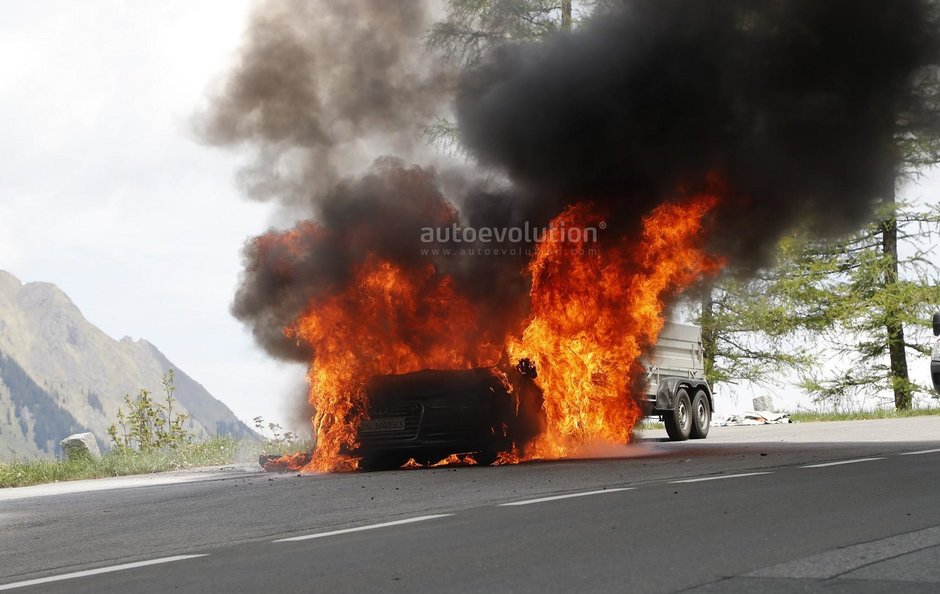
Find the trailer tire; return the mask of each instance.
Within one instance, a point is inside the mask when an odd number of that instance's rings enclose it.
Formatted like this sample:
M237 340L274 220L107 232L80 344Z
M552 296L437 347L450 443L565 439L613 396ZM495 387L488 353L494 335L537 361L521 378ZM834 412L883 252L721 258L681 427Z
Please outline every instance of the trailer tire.
M692 420L690 436L693 439L704 439L707 435L709 431L711 419L711 406L707 395L704 390L698 390L693 398L691 412Z
M676 391L675 410L666 412L663 417L665 427L670 440L675 441L682 441L687 440L690 436L693 424L692 419L691 403L687 391L681 388Z

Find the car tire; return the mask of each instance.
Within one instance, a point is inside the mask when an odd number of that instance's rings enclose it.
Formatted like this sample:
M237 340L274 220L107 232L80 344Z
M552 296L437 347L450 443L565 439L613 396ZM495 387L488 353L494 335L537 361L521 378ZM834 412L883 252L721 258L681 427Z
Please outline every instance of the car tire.
M491 466L498 458L498 451L493 448L487 448L473 454L472 455L478 466Z
M408 458L397 455L384 455L379 454L360 458L358 465L358 470L369 472L375 471L394 470L399 468L407 462Z
M693 439L703 439L707 436L710 426L712 413L709 399L704 390L698 390L693 398L691 410L692 414L692 420L690 436Z
M692 418L691 403L686 389L679 389L676 393L676 399L675 410L666 412L663 416L665 427L670 440L675 441L686 441L690 436L692 428Z

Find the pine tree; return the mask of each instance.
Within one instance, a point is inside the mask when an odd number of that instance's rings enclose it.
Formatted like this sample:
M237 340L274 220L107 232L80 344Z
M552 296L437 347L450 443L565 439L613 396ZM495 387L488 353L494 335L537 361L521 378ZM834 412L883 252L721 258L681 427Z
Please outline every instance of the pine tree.
M940 270L935 247L930 243L940 235L940 206L919 209L887 199L869 225L845 238L834 240L817 240L804 228L784 238L778 246L776 265L745 282L728 277L704 294L713 300L697 313L706 339L707 367L711 381L749 380L763 383L787 370L800 374L802 387L817 399L837 404L859 391L891 391L897 410L911 408L915 394L930 392L925 384L908 377L907 355L930 356L927 344L908 329L926 326L931 314L940 304Z
M549 35L570 30L590 15L602 0L583 0L575 6L571 0L518 0L447 0L445 18L431 27L425 38L429 49L439 52L458 67L468 67L478 62L489 52L500 46L510 43L537 41ZM449 119L441 118L428 127L425 132L430 141L450 150L459 150L456 124Z

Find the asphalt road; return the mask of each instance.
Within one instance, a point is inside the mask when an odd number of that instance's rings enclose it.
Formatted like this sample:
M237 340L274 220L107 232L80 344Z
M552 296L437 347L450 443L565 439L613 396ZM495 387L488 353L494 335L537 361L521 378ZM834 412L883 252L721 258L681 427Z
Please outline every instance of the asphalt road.
M653 431L637 446L590 452L591 458L490 468L468 467L336 475L298 476L228 471L208 473L184 483L62 493L62 487L0 491L0 588L26 592L369 592L554 592L558 591L707 592L938 592L940 585L940 418L714 429L707 441L663 443Z

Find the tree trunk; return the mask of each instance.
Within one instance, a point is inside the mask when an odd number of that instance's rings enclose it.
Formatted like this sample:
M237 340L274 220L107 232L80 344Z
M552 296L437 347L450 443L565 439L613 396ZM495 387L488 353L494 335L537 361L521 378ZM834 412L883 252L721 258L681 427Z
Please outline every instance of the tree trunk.
M561 29L564 31L570 31L572 26L572 0L562 0L561 7Z
M898 411L912 408L912 393L907 366L903 322L891 312L887 313L886 329L890 362L890 378L893 387L895 406ZM886 290L897 283L899 275L898 254L898 229L896 215L892 209L888 219L881 222L883 253L888 261L885 271L884 281ZM894 179L887 191L884 199L887 204L893 207L896 201Z
M701 317L703 358L705 374L709 384L713 384L715 376L715 354L717 346L717 330L715 326L714 314L713 283L707 280L702 289L701 302Z

